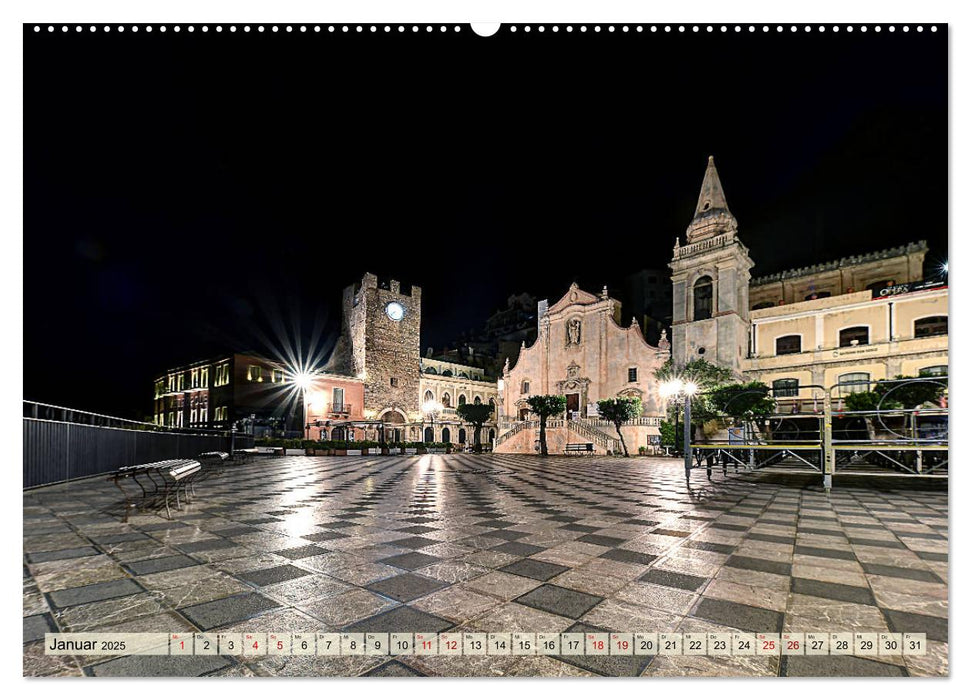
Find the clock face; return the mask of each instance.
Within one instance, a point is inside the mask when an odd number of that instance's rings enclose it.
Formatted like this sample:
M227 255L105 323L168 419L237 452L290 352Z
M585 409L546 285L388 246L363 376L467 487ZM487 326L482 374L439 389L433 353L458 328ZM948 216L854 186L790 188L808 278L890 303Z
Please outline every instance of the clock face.
M392 302L387 305L385 311L389 318L394 321L400 321L405 314L405 308L398 302Z

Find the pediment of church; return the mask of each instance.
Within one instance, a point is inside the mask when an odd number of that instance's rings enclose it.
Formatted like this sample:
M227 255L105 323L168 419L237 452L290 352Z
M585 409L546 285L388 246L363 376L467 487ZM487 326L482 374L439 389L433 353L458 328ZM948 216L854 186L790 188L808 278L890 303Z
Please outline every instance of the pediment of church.
M549 312L554 313L560 311L574 305L589 305L594 304L600 301L600 297L589 293L579 288L577 284L573 283L566 294L558 301L550 307Z

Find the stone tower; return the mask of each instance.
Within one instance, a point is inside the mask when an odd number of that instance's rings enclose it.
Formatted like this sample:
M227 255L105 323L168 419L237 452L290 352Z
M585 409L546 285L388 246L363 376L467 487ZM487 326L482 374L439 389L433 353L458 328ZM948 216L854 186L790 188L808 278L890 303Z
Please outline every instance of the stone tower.
M740 373L741 360L747 356L750 332L749 291L750 270L753 265L746 248L737 237L737 222L729 209L713 157L709 158L695 213L687 228L685 246L676 241L671 262L673 293L672 354L675 364L682 365L691 360L703 359Z
M419 287L409 287L396 280L379 280L375 274L366 273L361 282L345 288L343 295L342 332L326 370L361 377L364 381L364 414L371 418L389 418L385 415L388 410L400 412L408 421L419 411L420 367L421 291Z

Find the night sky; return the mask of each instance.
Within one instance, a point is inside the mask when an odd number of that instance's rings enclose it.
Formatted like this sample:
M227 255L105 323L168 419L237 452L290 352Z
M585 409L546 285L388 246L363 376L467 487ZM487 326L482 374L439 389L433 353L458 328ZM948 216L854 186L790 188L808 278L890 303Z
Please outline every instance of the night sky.
M739 232L762 274L926 238L935 261L947 258L948 111L947 32L707 34L516 32L481 39L470 32L405 33L214 33L35 33L25 26L24 398L141 419L151 412L152 376L168 367L233 349L270 352L265 339L300 339L304 352L321 329L318 345L329 346L338 328L340 290L369 270L423 287L423 346L442 347L465 329L477 328L515 292L558 299L573 280L594 292L607 283L616 297L623 276L640 269L665 267L694 210L708 154L714 155Z

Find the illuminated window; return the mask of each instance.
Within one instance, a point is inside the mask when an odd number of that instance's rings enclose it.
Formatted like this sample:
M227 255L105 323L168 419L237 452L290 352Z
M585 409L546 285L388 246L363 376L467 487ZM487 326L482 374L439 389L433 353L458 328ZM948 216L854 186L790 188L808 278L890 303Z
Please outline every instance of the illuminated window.
M798 395L798 389L799 383L798 379L790 378L773 380L772 385L772 395L777 398L782 397L794 397Z
M866 326L858 326L844 329L839 332L839 347L846 347L858 345L867 345L869 342L869 328Z
M931 377L948 376L948 365L936 365L923 368L919 370L919 377Z
M708 276L703 276L696 281L694 285L694 311L693 320L697 321L711 318L713 310L713 287L712 278Z
M284 380L284 374L283 370L273 369L271 375L271 381L274 383L282 383Z
M344 388L334 387L332 394L333 405L332 410L335 412L344 412Z
M870 374L865 372L857 372L839 375L838 380L840 395L844 396L849 394L869 391L869 386Z
M183 391L185 387L185 374L180 372L177 376L177 391Z
M914 337L917 338L941 335L946 335L948 332L948 316L932 316L914 320Z
M207 406L204 406L199 409L199 423L208 423L208 410Z
M190 387L194 389L194 388L198 388L199 384L199 369L192 369L190 373Z
M789 335L776 338L776 355L796 354L801 352L801 336L797 335Z
M221 386L228 385L230 381L229 363L222 363L216 367L214 386Z
M460 394L458 398L458 405L465 405L467 401L466 397L464 394Z
M448 408L451 404L451 399L450 394L446 392L442 396L441 402L444 407Z
M262 368L257 365L249 365L247 372L247 380L249 381L262 382Z
M628 368L628 382L637 382L637 367Z
M155 398L158 399L161 395L165 393L165 380L157 380L155 383Z
M216 422L222 422L228 419L228 406L220 406L215 409L214 416Z
M196 408L192 408L190 411L190 424L194 424L198 422L198 412Z
M171 427L175 425L175 412L171 411L168 414L168 418L167 425Z
M426 403L430 402L434 400L434 396L432 391L431 390L427 390L424 395L424 401L422 402Z
M209 367L203 367L200 371L200 388L207 388L209 385Z

